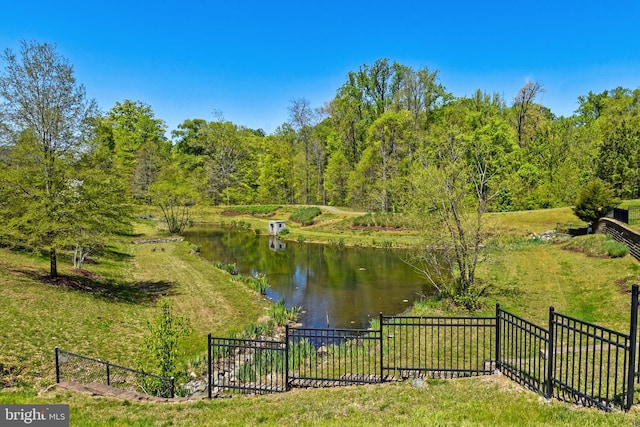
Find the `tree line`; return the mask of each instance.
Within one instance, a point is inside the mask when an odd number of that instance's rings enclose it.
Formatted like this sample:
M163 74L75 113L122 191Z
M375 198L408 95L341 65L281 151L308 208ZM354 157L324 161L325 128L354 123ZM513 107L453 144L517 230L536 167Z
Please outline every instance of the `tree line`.
M527 82L511 100L479 90L467 97L454 97L439 80L439 73L425 68L418 70L384 59L349 73L334 98L319 108L313 108L305 98L291 100L288 119L270 135L223 120L186 119L167 139L165 122L156 118L150 106L138 101L123 101L97 120L96 144L113 163L134 202L150 203L154 189L172 189L196 203L221 204L289 203L345 206L366 211L406 212L412 209L413 183L427 165L435 162L444 146L461 150L469 163L468 150L482 148L490 175L484 191L493 195L487 206L492 212L567 206L573 203L581 186L595 178L600 178L611 186L618 198L640 198L640 90L617 88L579 97L575 113L569 117L558 117L538 101L545 88L538 82Z
M40 248L51 255L51 275L55 275L56 251L73 250L80 264L86 255L108 243L108 236L130 229L131 204L156 204L176 219L175 232L181 230L191 204L316 204L340 206L371 212L400 212L418 215L437 214L453 228L461 228L462 212L510 211L572 205L581 187L597 178L605 182L618 198L640 198L640 90L620 88L579 96L573 116L559 118L539 101L544 88L540 82L528 82L510 99L478 89L472 96L457 97L447 91L438 71L427 68L416 69L383 58L348 73L333 99L321 106L312 106L304 97L290 101L289 119L269 135L222 119L187 118L168 136L166 123L156 116L151 106L141 101L124 100L102 113L73 77L73 66L56 52L56 45L23 42L20 54L4 51L5 67L0 75L0 212L4 225L0 231L0 243Z

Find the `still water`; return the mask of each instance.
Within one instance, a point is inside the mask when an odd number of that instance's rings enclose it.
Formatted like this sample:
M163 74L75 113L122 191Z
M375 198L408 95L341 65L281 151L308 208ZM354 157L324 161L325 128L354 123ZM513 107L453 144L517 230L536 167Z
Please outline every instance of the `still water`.
M303 311L299 321L306 327L359 328L367 328L371 319L377 317L380 312L387 314L398 314L405 311L419 296L433 294L433 289L427 281L402 260L403 251L368 248L344 248L333 246L277 240L268 236L256 236L253 231L243 231L236 229L206 227L187 230L184 235L189 242L202 245L201 255L208 260L236 264L240 273L244 275L266 274L270 286L266 295L276 301L284 299L288 307L301 306Z

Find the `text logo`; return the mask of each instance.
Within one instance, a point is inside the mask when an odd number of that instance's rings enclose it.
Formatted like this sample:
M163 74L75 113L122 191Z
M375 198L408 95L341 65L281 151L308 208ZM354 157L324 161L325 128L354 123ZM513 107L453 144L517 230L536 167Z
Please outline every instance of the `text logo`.
M69 427L69 405L58 404L54 405L32 405L28 404L22 405L13 404L11 405L0 405L0 426L26 426L49 427Z

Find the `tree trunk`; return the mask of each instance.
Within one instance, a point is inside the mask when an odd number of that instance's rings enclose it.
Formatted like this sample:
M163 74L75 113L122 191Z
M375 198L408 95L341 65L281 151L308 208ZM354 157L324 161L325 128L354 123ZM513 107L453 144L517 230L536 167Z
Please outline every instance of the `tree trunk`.
M56 278L58 277L57 266L57 255L56 251L53 247L51 250L50 248L50 277L52 278Z

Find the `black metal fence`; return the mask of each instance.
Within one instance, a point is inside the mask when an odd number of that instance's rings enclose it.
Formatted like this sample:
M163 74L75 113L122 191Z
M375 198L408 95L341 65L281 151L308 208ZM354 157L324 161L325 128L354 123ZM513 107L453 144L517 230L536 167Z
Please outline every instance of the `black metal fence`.
M287 328L287 341L289 349L289 386L320 387L359 384L378 383L383 381L382 373L381 330L341 329Z
M83 384L100 383L116 388L142 393L153 396L169 398L173 398L175 389L174 378L163 377L135 370L108 362L61 350L56 347L55 352L56 374L56 382L67 381L73 381Z
M495 317L442 317L380 316L377 328L367 330L349 329L319 329L287 327L284 342L209 337L209 395L231 392L265 393L286 391L291 387L319 387L380 382L412 378L447 378L490 374L498 370L511 379L544 395L606 410L619 409L628 410L634 402L634 386L640 371L640 361L635 360L638 328L638 285L633 286L629 334L622 333L549 310L548 327L539 326L504 310L497 304Z
M631 354L631 340L629 335L618 332L554 312L552 308L550 308L550 329L551 333L550 346L549 382L548 393L559 399L571 401L586 406L596 406L607 411L616 408L629 409L633 403L634 377L629 377L629 369L634 370Z
M625 209L623 208L614 208L610 215L615 219L621 222L628 224L632 224L640 221L640 206L630 206Z
M288 387L287 371L287 346L284 342L274 341L231 338L215 338L208 335L208 396L237 392L261 394L286 391Z
M517 316L502 310L498 304L496 309L497 325L497 346L496 363L503 374L509 378L538 392L546 392L548 385L548 376L547 362L549 358L549 331Z
M380 316L375 328L367 329L324 329L287 327L285 341L208 337L208 397L237 393L270 393L287 391L292 387L322 387L373 383L412 378L448 378L490 374L498 370L509 378L546 396L607 410L617 409L628 410L634 403L634 387L640 373L640 362L637 357L638 313L639 286L633 285L629 333L619 332L555 312L553 307L549 308L548 327L539 326L504 310L497 304L495 317ZM119 388L161 397L174 397L174 379L157 376L55 348L56 381L71 380L86 384L96 382Z
M448 378L489 374L495 370L494 360L496 345L496 317L427 317L381 316L381 328L385 352L383 354L383 372L387 377L404 378L417 377Z

